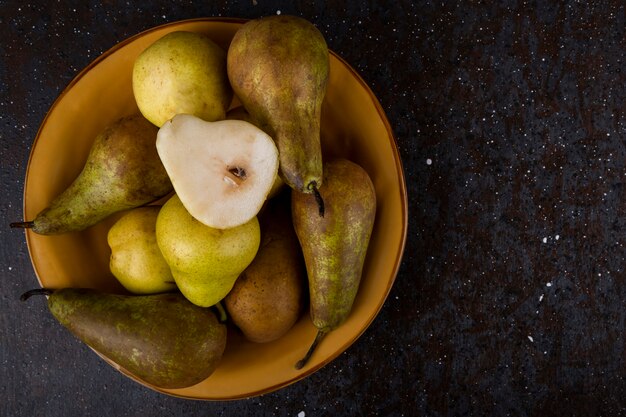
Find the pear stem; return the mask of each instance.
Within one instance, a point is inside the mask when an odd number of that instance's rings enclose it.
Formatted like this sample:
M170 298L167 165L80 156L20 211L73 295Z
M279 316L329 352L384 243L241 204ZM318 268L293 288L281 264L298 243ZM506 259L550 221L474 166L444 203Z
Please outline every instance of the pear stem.
M50 289L44 288L39 288L37 289L33 289L26 292L21 295L20 298L21 301L25 301L29 298L34 295L46 295L46 296L50 295L55 291Z
M304 357L295 364L295 369L300 369L304 367L312 355L316 348L319 343L322 339L328 332L325 330L318 330L317 334L313 342Z
M221 323L225 323L227 321L228 317L228 316L225 309L221 303L222 302L219 302L212 307L216 310L217 310L218 321Z
M323 199L317 187L317 182L313 181L306 187L313 192L314 196L318 206L319 214L320 217L324 217L325 211L325 207Z
M18 228L29 229L33 227L34 225L34 221L25 221L21 222L14 222L10 223L10 227L13 228Z

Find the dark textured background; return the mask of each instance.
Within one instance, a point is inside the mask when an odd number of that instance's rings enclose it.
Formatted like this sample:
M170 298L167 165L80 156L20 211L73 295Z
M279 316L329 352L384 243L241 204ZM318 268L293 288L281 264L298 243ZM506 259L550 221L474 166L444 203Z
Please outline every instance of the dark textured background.
M329 46L352 65L376 93L394 129L405 169L410 215L408 238L401 270L382 312L362 337L335 361L301 382L265 396L233 402L200 402L171 398L146 389L119 374L76 341L50 317L43 303L19 303L18 296L36 283L22 232L0 227L0 416L184 416L489 415L626 415L626 62L625 7L623 1L599 2L474 1L470 2L227 1L38 1L0 0L0 153L3 199L0 209L2 225L21 218L23 181L31 144L49 106L77 73L103 52L129 36L162 23L200 16L255 17L277 13L302 15L316 24L326 36Z

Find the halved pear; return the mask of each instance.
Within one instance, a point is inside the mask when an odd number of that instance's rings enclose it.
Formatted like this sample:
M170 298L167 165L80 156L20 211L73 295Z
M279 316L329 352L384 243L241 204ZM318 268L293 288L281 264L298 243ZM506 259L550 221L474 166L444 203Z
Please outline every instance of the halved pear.
M236 227L245 223L257 215L267 198L276 178L279 164L278 151L272 138L260 129L248 122L240 120L223 120L215 122L208 122L189 114L180 114L175 116L161 127L157 135L157 150L162 162L183 205L192 216L202 223L213 228L224 229Z

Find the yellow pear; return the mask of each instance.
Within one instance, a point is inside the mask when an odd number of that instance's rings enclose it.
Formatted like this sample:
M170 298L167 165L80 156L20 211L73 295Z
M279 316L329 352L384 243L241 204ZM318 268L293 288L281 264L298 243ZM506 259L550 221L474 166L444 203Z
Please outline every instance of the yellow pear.
M111 272L128 291L135 294L153 294L174 290L176 286L169 267L162 255L156 243L156 220L161 206L147 206L131 210L119 219L111 228L108 233L108 243L111 249L110 266Z
M134 96L141 113L156 126L160 127L175 115L180 113L191 114L207 121L214 121L223 119L232 99L233 94L226 74L226 52L208 37L199 33L184 31L175 31L164 36L152 44L137 57L133 67L132 82Z
M186 210L178 196L174 195L162 207L157 218L156 227L156 235L157 243L166 261L169 265L178 288L187 299L198 306L207 307L214 305L223 299L232 288L239 275L252 261L256 255L260 244L260 227L256 216L240 226L226 229L218 229L207 226L196 219Z

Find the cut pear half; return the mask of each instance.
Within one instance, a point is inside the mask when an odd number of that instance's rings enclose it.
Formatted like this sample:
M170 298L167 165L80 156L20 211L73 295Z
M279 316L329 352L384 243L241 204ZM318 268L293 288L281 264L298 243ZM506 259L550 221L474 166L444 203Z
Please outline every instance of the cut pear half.
M278 151L272 138L259 128L248 122L240 120L223 120L215 122L209 122L188 114L179 114L163 124L158 133L156 144L159 156L172 182L174 189L187 211L200 222L213 228L224 229L236 227L245 223L257 215L268 196L277 175L279 166Z

